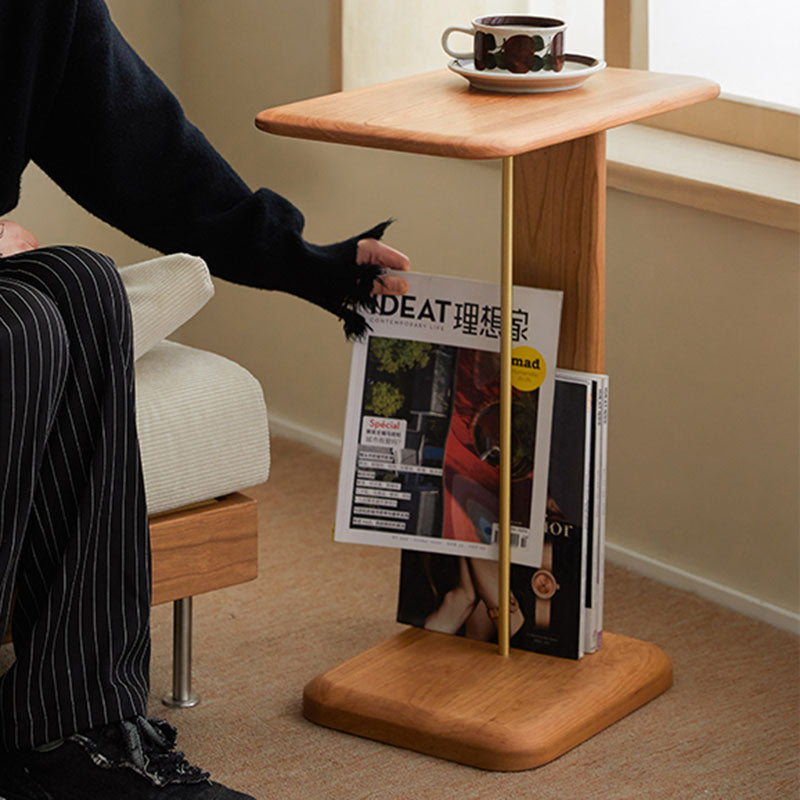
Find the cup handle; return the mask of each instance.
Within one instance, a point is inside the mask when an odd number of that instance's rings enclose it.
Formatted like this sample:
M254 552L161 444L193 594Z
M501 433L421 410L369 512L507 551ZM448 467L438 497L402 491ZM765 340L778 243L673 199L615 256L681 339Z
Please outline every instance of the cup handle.
M456 52L450 49L448 45L449 36L454 32L462 32L472 36L474 32L471 28L467 28L458 26L453 26L446 28L441 37L441 45L447 54L456 59L470 59L474 57L474 52Z

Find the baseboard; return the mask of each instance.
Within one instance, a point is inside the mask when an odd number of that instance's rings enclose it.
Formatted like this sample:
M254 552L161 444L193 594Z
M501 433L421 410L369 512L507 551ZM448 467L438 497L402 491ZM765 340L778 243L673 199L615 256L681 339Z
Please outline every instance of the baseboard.
M800 615L718 583L714 582L621 546L606 542L606 557L609 562L623 567L636 573L676 588L695 593L722 606L767 623L796 635L800 635Z
M275 414L269 413L269 424L271 432L276 435L305 444L327 455L340 456L342 443L341 438L328 435L303 425L294 422Z

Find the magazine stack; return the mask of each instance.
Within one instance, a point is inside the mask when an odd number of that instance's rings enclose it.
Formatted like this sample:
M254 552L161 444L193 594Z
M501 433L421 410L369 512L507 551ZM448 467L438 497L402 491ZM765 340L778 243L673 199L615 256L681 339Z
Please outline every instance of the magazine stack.
M432 630L487 641L497 641L500 414L500 304L497 284L409 273L410 292L401 297L381 296L374 314L367 315L371 333L354 346L341 463L334 539L403 549L397 621ZM512 647L573 659L596 650L601 644L608 392L608 376L555 369L562 293L515 286L512 311L511 558L510 630Z

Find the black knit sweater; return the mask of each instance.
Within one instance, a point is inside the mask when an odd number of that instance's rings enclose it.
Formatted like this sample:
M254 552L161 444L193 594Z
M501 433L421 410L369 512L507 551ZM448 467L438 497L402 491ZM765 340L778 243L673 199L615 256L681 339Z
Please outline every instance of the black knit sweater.
M5 215L18 203L21 172L31 159L83 207L137 240L163 252L184 251L204 257L213 275L244 285L282 290L310 300L343 318L347 335L362 333L363 320L354 309L369 301L373 278L380 273L379 267L355 265L357 239L382 236L386 223L343 242L325 246L312 245L302 239L303 215L290 202L267 188L252 192L197 128L189 123L175 97L129 46L111 21L103 0L0 0L0 215Z

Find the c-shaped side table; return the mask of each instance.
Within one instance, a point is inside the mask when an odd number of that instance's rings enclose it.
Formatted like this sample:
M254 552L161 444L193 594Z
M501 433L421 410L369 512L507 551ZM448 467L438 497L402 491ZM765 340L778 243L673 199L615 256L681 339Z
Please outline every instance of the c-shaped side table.
M591 372L604 371L605 130L717 96L720 87L706 79L610 68L594 75L581 88L552 94L513 95L478 92L445 70L303 101L261 112L255 122L261 130L280 135L458 158L504 160L503 297L512 283L564 291L558 366ZM577 662L508 649L507 625L499 630L500 656L493 645L418 629L408 629L311 680L304 690L303 707L306 718L327 726L486 769L521 770L545 764L665 691L673 683L670 658L653 644L605 632L601 649ZM507 614L507 555L501 546L500 594ZM501 478L501 534L508 533L502 514L504 486ZM500 402L510 409L508 381ZM502 304L506 325L511 312L507 300Z

